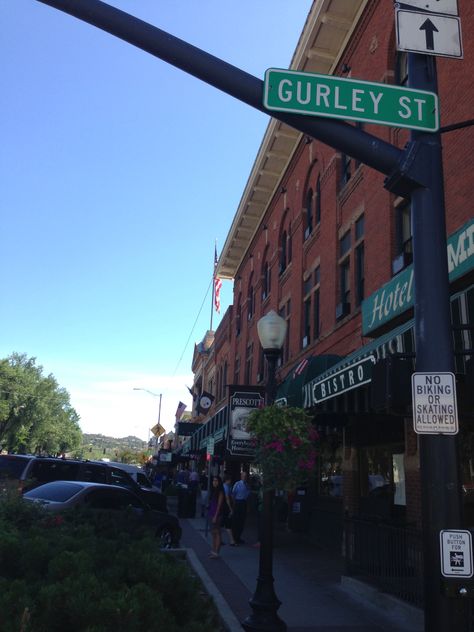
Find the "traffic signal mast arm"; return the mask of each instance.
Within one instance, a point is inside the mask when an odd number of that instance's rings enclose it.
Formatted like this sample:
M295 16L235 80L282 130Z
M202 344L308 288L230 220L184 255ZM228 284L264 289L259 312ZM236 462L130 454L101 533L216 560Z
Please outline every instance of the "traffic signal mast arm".
M263 81L208 53L160 29L129 14L98 0L38 0L43 3L67 13L107 32L159 58L305 134L314 138L364 163L389 177L385 186L398 194L407 195L422 183L413 180L406 168L405 152L385 141L344 122L323 118L316 118L271 111L263 107Z

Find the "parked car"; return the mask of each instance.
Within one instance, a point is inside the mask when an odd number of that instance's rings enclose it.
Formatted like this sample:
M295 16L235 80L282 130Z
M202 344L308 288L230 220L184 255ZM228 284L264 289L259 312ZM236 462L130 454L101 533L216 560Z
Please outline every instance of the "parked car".
M28 491L39 485L57 480L93 482L114 485L126 488L138 496L153 509L160 511L167 512L167 501L166 496L152 488L142 487L126 472L122 469L109 463L98 461L76 460L59 458L16 455L0 455L0 471L8 481L16 481L23 492Z
M22 474L28 464L34 457L33 455L2 454L4 455L0 455L0 491L4 490L8 487L16 486L20 486L20 482Z
M53 512L60 512L78 507L84 507L100 510L123 511L131 509L134 517L142 524L153 528L162 548L178 547L181 536L181 528L178 520L175 516L162 512L150 509L140 498L125 488L105 484L73 481L54 481L38 486L22 495L24 500L41 504L45 510Z
M156 486L154 485L145 472L142 468L136 465L117 462L109 461L105 461L106 464L112 466L119 468L126 472L142 487L153 490L156 492L160 493L161 490Z

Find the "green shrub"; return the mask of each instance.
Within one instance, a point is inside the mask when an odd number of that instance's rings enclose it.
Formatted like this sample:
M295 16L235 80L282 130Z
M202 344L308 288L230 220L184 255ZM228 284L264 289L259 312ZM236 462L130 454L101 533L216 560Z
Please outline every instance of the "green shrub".
M67 629L77 632L154 632L207 632L221 629L211 600L203 597L200 585L182 562L159 551L156 539L137 525L130 515L118 517L112 512L73 511L54 516L17 498L3 498L0 503L0 632L62 632Z

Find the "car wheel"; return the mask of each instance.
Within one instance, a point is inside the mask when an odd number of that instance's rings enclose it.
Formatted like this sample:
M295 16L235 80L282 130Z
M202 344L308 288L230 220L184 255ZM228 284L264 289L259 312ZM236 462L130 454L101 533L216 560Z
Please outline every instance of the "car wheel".
M173 532L169 526L163 526L157 530L156 536L157 536L159 540L159 544L161 549L168 549L173 548Z

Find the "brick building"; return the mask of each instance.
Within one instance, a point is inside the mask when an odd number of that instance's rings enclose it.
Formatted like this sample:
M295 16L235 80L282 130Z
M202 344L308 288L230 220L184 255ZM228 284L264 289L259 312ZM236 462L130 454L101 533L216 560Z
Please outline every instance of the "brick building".
M346 539L346 557L357 567L357 557L363 555L347 546L358 542L358 525L382 524L407 532L421 527L418 437L412 429L410 376L414 367L412 252L410 200L392 194L384 188L384 175L271 118L218 262L218 276L234 281L233 302L215 334L212 371L216 398L206 424L187 449L205 449L206 436L215 435L220 441L222 459L225 459L227 384L262 385L266 379L262 353L255 323L272 308L288 321L288 333L278 371L280 402L305 407L313 414L321 435L321 452L317 470L308 484L311 518L307 526L316 538L330 530L353 539ZM469 489L474 488L474 427L472 329L474 319L474 222L472 191L474 181L470 162L474 149L473 126L442 134L446 201L447 255L450 270L451 311L460 415L461 465L465 492L466 524L473 526ZM315 0L299 40L290 68L305 71L390 84L406 85L407 54L396 52L393 7L377 0ZM471 119L474 106L474 83L468 79L474 62L474 6L470 0L458 0L464 36L464 60L437 59L441 127ZM409 137L409 130L379 125L355 123L368 132L402 149ZM415 603L420 602L414 591L405 597Z

